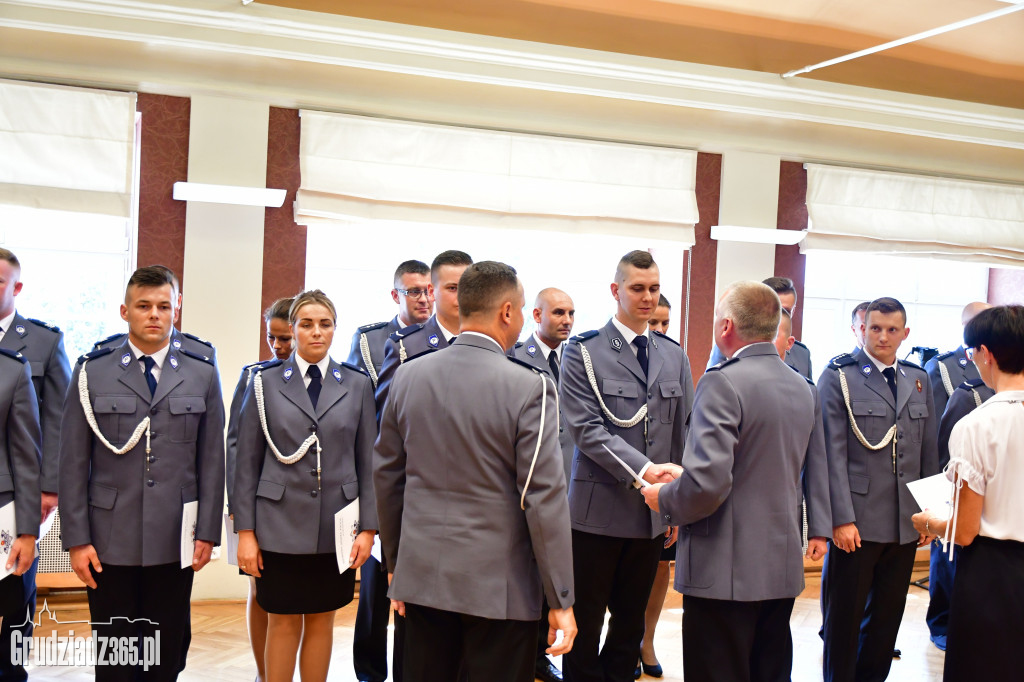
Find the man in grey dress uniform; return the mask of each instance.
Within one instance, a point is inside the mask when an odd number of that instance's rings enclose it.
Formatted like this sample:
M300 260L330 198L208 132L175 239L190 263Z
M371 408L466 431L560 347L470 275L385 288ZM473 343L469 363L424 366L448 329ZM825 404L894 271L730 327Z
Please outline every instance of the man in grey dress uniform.
M668 526L646 506L632 474L651 482L668 482L679 465L694 390L689 362L679 345L668 337L648 330L648 320L658 303L660 292L659 269L647 251L634 251L625 255L618 264L610 291L617 302L616 313L605 327L573 337L565 350L561 367L561 409L576 446L569 490L573 556L577 591L576 616L580 631L575 648L562 660L565 680L583 682L631 679L637 662L644 629L644 614ZM598 648L607 609L612 617L603 648Z
M433 296L429 277L431 269L419 260L407 260L400 264L394 273L391 297L399 307L399 312L392 320L359 327L354 334L347 362L361 368L369 374L374 390L383 363L385 343L391 334L404 328L428 321L433 307ZM353 665L357 680L364 682L384 682L388 675L387 658L387 629L390 611L386 580L382 575L381 563L371 555L360 569L359 599L353 634Z
M892 297L873 300L866 313L865 349L853 354L834 357L819 379L829 467L833 531L832 543L822 575L824 615L824 678L827 682L853 680L885 680L890 668L917 547L924 538L915 531L910 517L919 509L905 484L938 473L937 416L927 373L914 364L897 359L897 350L909 334L903 305Z
M716 306L714 329L716 343L730 358L707 372L698 385L679 478L668 484L658 484L642 489L649 506L662 514L665 524L680 524L675 588L685 595L683 634L684 677L699 680L789 680L793 649L789 621L796 596L803 590L801 502L806 495L810 537L807 555L815 560L824 554L831 531L827 466L820 406L812 384L783 363L775 344L781 313L779 298L766 284L742 281L729 287Z
M960 345L956 349L934 356L925 363L925 369L931 382L933 397L938 417L943 414L948 400L959 385L966 381L980 379L977 367L967 358L965 346ZM993 306L984 302L972 302L963 308L961 318L963 327L980 312Z
M853 352L861 350L864 345L865 321L865 317L867 309L871 301L865 301L858 304L851 312L851 328L855 341L855 346Z
M533 311L533 318L537 328L525 342L517 342L509 355L550 374L556 385L560 383L560 359L574 324L575 306L568 294L556 288L545 288L537 294ZM562 679L561 673L546 655L547 643L547 607L545 601L542 605L542 617L539 624L535 677L543 682L556 682ZM559 423L559 442L563 457L565 480L569 480L574 449L572 438L560 414Z
M37 405L42 441L42 465L39 483L41 487L41 520L45 520L57 508L57 498L60 423L63 404L70 376L70 369L63 342L63 333L54 325L20 315L17 311L15 299L22 289L20 262L14 253L0 246L0 348L21 354L28 362ZM32 636L36 597L35 579L38 563L36 559L29 570L22 575L25 597L25 606L30 616L27 623L20 625L25 618L7 618L0 627L0 651L7 652L11 651L11 632L17 628L25 638ZM10 656L0 655L0 682L28 679L24 666L10 664Z
M129 280L121 313L130 330L120 349L103 348L81 357L75 369L62 420L59 487L62 517L62 541L76 574L88 587L90 614L98 635L152 638L159 627L160 664L144 674L147 680L174 680L183 665L188 639L188 610L193 574L208 563L213 548L220 540L224 489L224 413L218 374L210 359L171 345L174 288L168 273L157 268L139 268ZM197 501L191 567L180 568L185 504ZM132 666L97 665L96 674L99 680L135 679L141 670Z
M557 434L556 389L549 376L504 356L518 337L523 324L524 290L511 266L486 261L468 267L459 282L460 336L446 353L432 354L402 366L396 373L390 397L385 406L375 452L374 478L381 538L387 564L393 573L390 595L407 618L406 680L455 680L460 674L471 680L526 682L533 679L536 627L542 595L549 605L550 643L562 629L564 640L549 650L555 656L571 649L575 632L572 562L565 549L570 541L567 499ZM487 390L464 378L486 376Z

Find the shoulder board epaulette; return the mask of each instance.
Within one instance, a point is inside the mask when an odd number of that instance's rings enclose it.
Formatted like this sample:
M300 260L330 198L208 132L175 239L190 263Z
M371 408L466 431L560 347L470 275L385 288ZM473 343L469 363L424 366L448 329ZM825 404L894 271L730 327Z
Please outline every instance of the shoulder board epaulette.
M793 345L797 345L802 347L805 349L809 348L799 340L795 340Z
M517 341L514 346L514 348L519 348L526 344L524 344L522 341Z
M258 362L248 366L252 368L255 371L263 371L267 369L281 365L283 361L275 357L265 361Z
M57 326L51 323L43 321L38 319L30 318L24 318L28 321L34 324L45 328L51 331L58 333L61 331Z
M395 342L416 332L423 328L423 323L417 323L394 332L388 337Z
M815 386L814 381L802 374L800 370L796 368L791 365L785 365L798 374L802 378L811 386Z
M569 343L579 343L586 340L593 338L599 334L599 330L589 330L591 331L584 332L569 339Z
M924 371L920 366L912 362L906 360L900 359L898 363L905 366L923 371Z
M126 335L123 333L116 333L109 336L94 343L93 348L98 349L115 340L116 339L124 337Z
M428 348L420 352L410 356L401 364L407 364L412 361L419 358L432 354L439 351L441 349L433 348Z
M938 354L935 359L940 361L946 359L955 355L956 351L954 350L952 351L948 351L944 353Z
M364 375L369 376L369 374L366 370L359 366L346 362L340 362L339 364L343 367L356 372Z
M531 370L538 373L551 374L544 369L531 364L512 356L506 356L509 360L516 364Z
M265 362L269 362L269 360L267 361L257 361L243 366L242 370L252 369L258 366L263 364Z
M735 362L737 362L742 358L738 357L734 357L722 361L708 368L705 373L712 371L719 370Z
M381 322L375 323L365 325L358 327L358 332L363 333L377 329L385 327L389 324L389 321L385 321Z
M214 365L213 360L209 357L205 355L201 355L197 353L190 351L184 348L180 348L179 352L187 356L208 363L206 364Z
M855 360L849 353L843 353L832 358L829 363L829 367L833 369L837 369L841 367L856 364Z
M17 360L24 364L29 361L26 358L19 352L4 348L0 348L0 354Z
M972 390L981 387L985 385L983 380L979 376L979 378L965 380L963 383L958 386L958 389L968 390Z
M110 347L106 347L104 348L99 348L83 355L78 359L78 363L80 364L85 361L95 359L114 352L116 348Z
M659 331L652 332L657 335L659 338L667 340L678 346L680 345L679 342L672 338Z
M192 340L207 346L212 349L214 348L213 344L199 337L194 335L187 332L180 332L182 336L184 336Z

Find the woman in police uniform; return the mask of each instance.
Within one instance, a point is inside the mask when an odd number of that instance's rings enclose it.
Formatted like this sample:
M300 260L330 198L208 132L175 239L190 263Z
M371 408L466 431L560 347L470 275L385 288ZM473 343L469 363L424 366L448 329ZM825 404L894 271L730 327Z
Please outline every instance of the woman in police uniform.
M377 526L371 464L376 428L373 389L369 378L361 369L331 360L328 353L335 330L336 314L333 303L319 289L298 294L289 312L296 352L285 362L273 360L256 368L243 402L239 426L232 504L239 538L238 567L257 578L257 601L269 614L266 656L267 681L291 681L298 653L302 681L326 680L333 636L334 611L353 600L355 570L368 558ZM334 515L353 501L358 505L361 528L350 555L351 567L340 574L335 554Z

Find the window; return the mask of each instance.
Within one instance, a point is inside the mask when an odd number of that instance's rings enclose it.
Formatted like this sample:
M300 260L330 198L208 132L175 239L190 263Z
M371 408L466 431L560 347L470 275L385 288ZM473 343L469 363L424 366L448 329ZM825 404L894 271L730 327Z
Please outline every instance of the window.
M961 310L968 302L987 300L989 268L985 265L924 258L885 256L854 252L811 251L806 255L805 292L802 341L812 350L815 374L820 373L829 359L854 347L854 339L850 330L850 313L859 302L885 296L897 298L907 310L910 335L900 348L899 357L907 357L914 346L935 347L942 353L962 344Z
M391 319L398 311L390 296L394 270L403 260L420 259L429 265L435 254L454 247L468 253L476 260L499 260L515 267L526 291L524 339L535 329L532 319L533 301L538 291L548 286L563 289L573 298L576 308L574 334L604 326L615 310L609 287L619 258L631 250L649 248L659 265L662 289L675 310L684 310L678 299L682 288L682 269L685 247L675 242L642 241L626 236L580 235L546 231L502 229L385 221L371 223L310 225L307 234L306 288L321 288L332 298L338 310L338 332L331 355L342 360L347 355L352 334L359 325Z

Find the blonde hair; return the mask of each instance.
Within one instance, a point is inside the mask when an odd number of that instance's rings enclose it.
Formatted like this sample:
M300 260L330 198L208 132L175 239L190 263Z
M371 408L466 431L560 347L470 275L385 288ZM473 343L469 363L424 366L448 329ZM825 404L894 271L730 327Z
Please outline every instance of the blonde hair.
M745 341L771 341L777 337L782 307L778 296L772 288L760 282L746 281L736 283L730 286L720 303L719 313L721 317L731 319L736 328L737 337Z
M327 295L319 289L303 291L296 295L289 309L289 320L290 324L294 325L298 318L298 314L301 308L307 305L317 304L322 305L330 311L333 321L337 321L337 316L336 309L333 303Z

